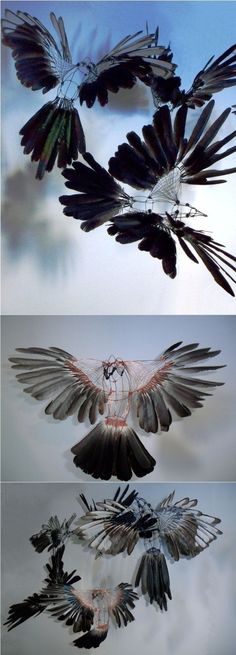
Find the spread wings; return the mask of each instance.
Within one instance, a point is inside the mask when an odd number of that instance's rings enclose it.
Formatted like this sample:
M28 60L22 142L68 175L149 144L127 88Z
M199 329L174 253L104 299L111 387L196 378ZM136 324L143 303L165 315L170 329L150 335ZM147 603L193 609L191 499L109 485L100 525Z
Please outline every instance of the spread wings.
M196 366L196 363L215 357L221 351L213 351L209 348L198 349L198 344L192 344L184 346L179 342L166 350L156 360L148 361L127 361L123 363L127 376L127 386L122 393L122 398L127 398L136 411L140 427L147 432L167 431L172 421L172 411L179 417L189 416L194 408L202 407L202 403L205 397L210 395L206 389L211 389L224 383L206 380L198 377L199 373L220 368L219 366ZM38 400L52 397L44 412L56 419L63 420L75 413L81 423L88 417L92 424L96 423L98 413L103 414L109 398L103 387L103 363L96 360L77 360L67 352L55 347L47 348L28 348L16 349L25 356L10 357L10 361L14 364L13 368L18 371L23 369L25 373L17 373L17 380L28 385L24 390Z
M107 499L102 502L96 502L93 509L87 504L88 510L79 522L78 534L93 548L99 552L115 555L126 550L129 555L140 538L150 538L163 546L175 560L179 560L180 556L189 556L193 557L203 550L222 533L216 526L220 523L220 519L204 514L199 510L195 508L198 502L196 499L185 498L173 503L174 492L166 498L154 509L134 491L128 497L128 506L124 495L119 501L119 495L115 495L116 500ZM144 568L152 565L152 561L155 555L154 550L148 561L143 562ZM158 569L165 565L157 552L156 562ZM127 494L127 486L123 494ZM139 572L141 577L142 565Z
M171 556L177 561L182 556L186 556L194 557L207 547L214 540L222 533L216 526L220 523L220 519L204 514L199 510L195 508L198 502L196 499L191 500L188 498L184 498L177 502L173 503L174 491L159 504L156 510L158 532L161 540L167 548Z
M72 61L64 25L62 17L57 19L53 12L50 15L51 21L59 39L60 45L59 48L54 38L41 22L37 18L33 17L26 12L19 11L15 12L5 9L5 17L2 21L3 44L11 48L14 60L18 78L24 86L29 87L33 90L37 90L42 89L44 94L56 86L62 81L64 76L72 67Z
M110 589L95 589L82 592L74 589L73 586L56 584L46 589L46 597L49 597L52 605L49 609L50 613L56 618L61 621L65 621L66 625L73 627L73 632L76 633L81 631L87 633L74 641L74 645L87 648L98 647L102 641L106 638L109 625L109 616L113 615L118 627L127 626L127 624L135 619L131 611L135 606L134 601L139 598L128 583L120 583L114 590Z
M77 413L78 421L82 422L88 417L91 424L96 423L97 413L103 414L107 400L106 395L102 387L102 379L103 373L102 362L94 360L78 360L69 353L59 348L52 347L48 348L20 348L16 350L23 355L9 358L17 372L24 370L16 375L18 381L29 385L23 390L37 400L52 399L45 409L45 413L59 420L63 420L72 415Z

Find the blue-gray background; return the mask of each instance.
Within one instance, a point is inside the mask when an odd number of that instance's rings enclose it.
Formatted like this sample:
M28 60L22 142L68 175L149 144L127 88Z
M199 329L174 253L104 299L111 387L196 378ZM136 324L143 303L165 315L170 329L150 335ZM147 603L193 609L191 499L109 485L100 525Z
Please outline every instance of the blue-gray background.
M144 479L153 481L164 480L236 480L235 404L236 378L235 317L147 316L115 317L111 316L83 317L12 317L3 317L2 324L3 399L2 428L3 458L2 465L4 480L25 481L88 481L93 479L75 467L70 449L91 429L89 421L79 425L75 417L62 421L56 421L44 413L46 402L37 402L27 394L23 393L23 386L18 383L8 361L8 357L12 356L16 347L43 346L59 346L79 358L93 358L102 360L113 354L124 359L153 359L172 344L182 340L185 344L195 342L223 351L215 360L215 364L227 364L226 368L211 373L207 378L224 382L224 386L215 389L212 396L206 398L203 408L196 410L190 417L173 422L168 433L157 435L146 435L139 427L135 426L145 446L157 461L154 471Z
M36 168L23 153L20 143L19 130L29 118L47 100L55 97L55 90L44 97L25 88L17 81L10 50L3 47L3 171L5 182L3 186L3 232L4 236L3 277L3 312L10 314L111 314L234 313L235 301L219 288L202 265L196 266L180 252L177 278L174 282L165 276L158 261L152 259L148 254L138 252L136 245L121 246L108 236L104 227L89 234L82 233L76 221L64 217L57 196L64 192L63 178L56 169L41 182L34 179ZM160 43L167 46L170 41L184 89L188 89L194 77L213 54L218 55L235 41L236 2L2 2L2 8L9 7L14 11L18 9L34 14L53 32L49 17L50 11L63 15L75 62L89 55L96 60L125 35L144 28L147 19L150 31L160 26ZM87 138L87 147L104 167L129 130L136 130L139 134L144 123L152 121L153 107L150 92L139 83L133 90L110 94L109 105L102 109L97 102L91 111L84 107L79 110ZM207 213L210 218L191 220L191 226L208 230L233 253L235 249L235 184L230 176L227 184L214 187L198 188L185 197L196 206ZM235 102L235 88L216 95L215 118L227 106ZM231 115L221 133L222 137L234 129L235 116ZM191 126L199 112L193 111L190 118ZM227 166L233 165L234 157L228 159Z
M126 628L118 630L112 625L107 639L99 648L99 655L117 655L121 653L155 655L159 653L166 655L234 655L236 638L235 617L236 596L235 553L236 530L235 523L235 485L229 484L135 484L135 489L154 506L174 489L176 501L186 496L198 499L199 509L205 513L221 518L223 534L196 558L168 564L173 599L168 602L168 612L161 612L141 598L136 604L135 621ZM20 602L29 595L40 590L45 573L43 568L47 560L47 553L39 554L35 553L28 538L40 529L50 516L57 514L61 521L75 512L79 517L82 513L78 499L80 492L85 493L89 500L93 497L97 500L112 497L118 484L96 484L17 484L5 485L3 501L4 526L3 537L3 597L2 614L5 621L10 604ZM75 654L72 631L47 615L42 615L26 622L8 634L4 628L3 639L4 655L39 655L43 652L53 655ZM101 585L113 587L121 582L130 582L139 558L143 551L142 545L137 545L131 556L120 555L114 558L107 557L94 560L94 555L76 544L68 543L65 555L65 570L70 571L76 568L82 579L78 584L78 589ZM88 652L81 649L81 654Z

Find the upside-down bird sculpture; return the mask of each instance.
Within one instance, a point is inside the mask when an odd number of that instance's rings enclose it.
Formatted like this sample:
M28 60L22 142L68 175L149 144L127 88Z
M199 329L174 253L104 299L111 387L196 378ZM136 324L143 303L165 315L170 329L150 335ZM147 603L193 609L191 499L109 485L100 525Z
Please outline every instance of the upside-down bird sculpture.
M73 642L76 647L89 649L98 647L107 636L110 618L114 618L118 627L123 627L135 619L130 609L134 608L138 595L133 590L131 585L127 583L121 583L113 589L107 589L103 588L87 590L81 590L74 588L73 584L81 580L80 576L76 575L74 570L69 574L65 572L62 559L64 552L64 545L52 555L51 564L46 564L49 576L45 581L45 585L41 591L30 596L22 602L11 606L6 624L10 631L28 619L36 616L47 610L54 617L61 621L65 621L66 626L73 626L73 633L85 633Z
M220 519L204 514L196 508L198 500L186 498L174 502L174 492L169 495L154 508L134 490L127 494L128 486L123 490L118 489L113 499L107 499L102 502L94 502L91 506L84 495L80 495L87 511L79 521L78 536L92 548L96 550L97 556L105 554L114 555L125 551L129 556L140 539L144 542L145 552L140 560L135 580L135 587L141 586L141 592L148 597L150 603L156 602L161 609L167 610L167 597L171 599L170 581L165 554L177 561L182 557L194 557L206 548L222 533L216 526L220 523Z
M132 412L136 415L140 427L147 433L156 433L160 430L168 431L172 421L172 416L183 417L190 416L194 408L202 407L202 402L213 388L224 383L206 380L199 377L200 373L218 369L222 366L210 366L207 361L219 354L219 350L213 351L209 348L199 348L197 343L182 346L179 342L166 349L157 359L144 361L126 361L113 357L104 361L89 359L77 359L66 351L56 347L44 348L33 347L16 349L20 354L10 358L18 381L27 385L24 391L38 400L51 399L45 410L45 414L61 421L75 414L80 423L88 419L92 425L96 423L95 427L78 443L71 449L74 456L74 464L95 478L108 480L113 475L122 480L129 480L133 473L140 478L154 470L155 461L143 445L134 429L128 425L128 419ZM106 416L97 424L98 414ZM206 360L206 365L195 365Z
M188 139L185 135L188 107L183 105L178 111L172 124L170 109L166 106L162 107L154 114L153 125L143 126L143 142L134 131L127 134L128 144L122 144L109 162L109 172L100 166L89 153L84 154L84 158L89 167L79 162L73 164L74 168L67 168L63 173L68 188L79 192L72 195L63 195L59 199L64 206L64 213L82 221L81 228L87 232L109 221L113 224L107 230L110 235L115 235L118 242L124 244L139 241L138 250L146 251L161 261L164 272L172 279L176 277L176 240L185 253L193 262L198 263L197 255L206 267L218 285L234 297L234 293L223 272L231 281L236 282L229 271L236 271L235 263L236 257L225 251L223 246L203 231L188 226L184 221L202 214L189 205L184 205L181 195L184 185L205 185L222 183L226 180L217 178L236 172L236 166L218 170L210 166L236 152L236 145L221 152L219 151L236 136L236 130L221 140L213 141L216 135L230 113L230 108L226 109L209 127L208 123L215 103L212 99L203 110ZM131 196L116 182L114 178L136 189L149 191L140 210L139 197ZM225 270L224 265L230 270Z
M116 93L122 88L131 88L140 80L149 85L149 76L155 74L169 78L176 67L171 62L171 54L169 48L157 45L156 34L144 35L140 32L127 36L118 43L96 63L86 60L73 63L65 29L63 19L51 13L50 18L57 35L58 43L43 24L36 18L26 12L6 10L5 17L2 21L3 44L11 48L19 81L25 86L34 90L41 90L44 94L58 86L56 98L43 106L23 127L20 131L25 154L32 153L31 160L39 162L36 177L42 179L46 171L51 171L56 161L59 168L63 168L78 158L78 152L83 153L86 149L85 138L78 112L74 105L77 98L81 103L86 102L87 107L92 107L96 98L103 107L108 101L108 91ZM74 77L78 74L82 75L82 82Z

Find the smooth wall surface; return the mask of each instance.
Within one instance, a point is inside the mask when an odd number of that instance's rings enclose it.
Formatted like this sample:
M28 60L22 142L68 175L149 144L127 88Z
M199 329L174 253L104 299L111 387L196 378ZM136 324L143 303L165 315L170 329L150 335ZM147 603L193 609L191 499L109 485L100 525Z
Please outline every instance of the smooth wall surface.
M234 517L235 503L235 485L227 484L135 484L135 488L149 502L155 505L176 488L176 501L186 496L199 499L199 508L204 512L221 518L223 534L202 553L191 560L183 559L176 563L168 562L173 600L168 601L168 612L162 612L154 606L147 605L144 597L138 601L134 612L136 620L127 627L118 630L112 624L107 639L99 648L99 655L117 655L121 652L140 655L154 655L157 651L170 655L195 655L234 655L236 635L235 628L235 546L236 534ZM21 601L29 595L40 590L45 574L44 567L47 560L47 553L39 554L34 551L28 538L40 529L41 525L56 513L61 520L76 512L78 517L82 512L78 501L79 493L83 492L90 499L102 500L113 496L118 485L108 484L79 485L71 484L11 484L4 488L3 577L4 594L2 612L5 621L9 605ZM40 655L45 652L55 655L63 655L74 652L72 631L45 614L25 622L8 634L4 627L3 642L5 655ZM138 560L144 549L141 543L136 546L131 556L102 557L95 561L93 553L76 544L68 543L64 558L66 571L76 568L82 579L76 586L80 589L101 585L113 587L122 582L130 582Z
M2 422L3 448L3 476L4 480L55 481L92 481L91 477L75 468L70 448L89 431L90 425L88 421L79 426L75 418L59 421L45 415L44 410L47 403L38 402L23 392L23 386L18 383L8 361L8 357L12 356L16 347L43 346L59 346L77 357L103 359L113 354L124 359L153 359L169 346L183 339L184 344L195 342L223 351L210 363L227 364L226 368L210 373L209 379L225 382L224 386L215 389L212 396L207 397L203 408L196 410L190 417L173 422L168 433L157 435L147 435L138 427L138 432L145 446L157 460L156 468L145 480L234 480L236 456L235 435L235 358L235 317L191 317L187 316L171 317L19 317L3 317L3 351L2 355L4 382L3 388L4 398Z
M87 234L80 229L78 221L64 216L57 196L66 193L64 180L57 168L41 182L34 179L36 168L24 154L20 144L19 130L42 105L56 96L55 89L45 95L26 89L17 81L10 49L5 47L3 51L3 74L4 92L3 115L3 223L4 245L3 270L3 312L9 314L162 314L192 313L197 314L235 314L235 301L216 284L201 262L197 265L190 261L179 247L177 277L173 281L164 274L159 261L138 250L136 244L122 246L106 233L105 226ZM10 2L11 9L32 12L53 33L49 17L50 10L63 16L74 61L80 61L87 57L96 61L127 34L146 29L146 20L150 31L160 30L159 44L172 46L174 62L178 64L177 73L182 79L182 88L189 89L196 75L206 64L212 55L218 56L235 42L235 2L25 2ZM141 135L142 126L151 122L154 110L150 91L140 83L134 89L110 95L108 106L102 109L97 101L92 109L77 105L87 139L87 148L104 167L119 145L125 141L127 132L134 130ZM235 254L235 183L232 175L226 184L183 189L182 199L207 214L209 218L196 218L189 221L191 227L207 231L231 253ZM235 103L235 89L229 89L215 95L216 105L211 120L216 119L226 107ZM235 129L235 115L231 114L218 136L223 138ZM220 169L235 166L235 154L217 165ZM189 132L199 116L199 110L189 112ZM2 9L10 4L3 1Z

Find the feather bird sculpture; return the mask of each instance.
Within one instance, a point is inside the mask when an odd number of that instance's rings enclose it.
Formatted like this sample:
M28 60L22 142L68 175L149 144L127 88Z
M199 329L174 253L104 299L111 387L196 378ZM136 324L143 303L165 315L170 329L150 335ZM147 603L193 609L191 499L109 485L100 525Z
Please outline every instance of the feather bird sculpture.
M138 249L149 253L162 262L163 271L173 280L176 276L177 242L189 258L195 263L200 259L218 284L228 293L234 297L234 293L226 277L234 282L231 272L235 272L236 257L224 250L224 246L203 231L188 226L185 221L203 214L182 200L181 195L184 185L200 185L219 184L225 181L222 177L236 172L236 167L230 167L220 170L211 166L236 152L236 146L232 146L224 151L220 150L236 136L236 130L219 141L214 141L216 135L230 113L230 108L226 109L209 127L208 123L214 107L214 99L204 107L189 137L185 136L188 107L183 105L177 112L172 123L169 107L163 106L154 114L153 125L143 126L143 141L134 131L127 134L128 143L123 143L109 162L109 172L100 166L89 153L84 154L84 159L89 167L82 163L75 163L73 169L67 168L63 173L68 188L80 192L70 195L63 195L59 199L64 206L64 214L82 221L81 227L85 231L89 231L109 221L108 233L115 236L117 241L122 244L139 241ZM136 189L149 192L144 199L145 207L140 210L139 197L131 196L116 182L114 178Z
M113 589L96 589L79 591L72 585L81 579L74 571L69 574L65 572L62 559L64 551L64 545L52 557L52 564L46 564L50 576L44 580L46 584L40 592L29 597L22 602L11 606L6 624L9 630L11 630L30 618L38 615L47 610L54 617L65 622L66 626L72 626L74 633L85 633L73 642L76 647L88 649L98 647L107 636L111 616L115 621L118 627L122 627L133 621L134 617L131 611L135 606L135 602L139 597L129 584L121 583Z
M129 480L133 473L138 477L142 477L151 472L156 462L143 445L134 429L128 425L128 417L135 414L141 429L147 433L167 432L172 422L172 415L183 418L191 415L193 409L201 407L210 390L224 383L202 379L201 373L219 369L222 366L210 366L208 360L219 354L219 350L213 351L209 348L201 348L195 343L182 346L179 341L167 349L156 359L148 361L126 361L113 357L104 361L89 359L77 359L66 351L56 347L44 348L33 347L16 349L19 354L10 358L18 381L26 385L24 391L37 400L50 399L44 412L58 421L73 415L77 416L79 422L89 421L94 427L84 438L71 449L74 456L75 465L94 477L108 480L113 475L122 480ZM59 536L68 530L68 526L58 527ZM98 415L104 415L103 420L98 422ZM198 362L205 362L207 364L198 366ZM40 537L38 543L41 548Z
M159 108L162 104L169 103L172 109L184 105L194 109L198 107L202 107L214 94L218 92L236 85L236 44L234 44L216 58L211 57L202 70L196 75L190 88L187 92L181 89L181 78L174 74L168 79L164 79L155 74L150 76L150 85L155 106Z
M78 112L74 105L78 98L81 105L85 100L87 107L92 107L96 98L103 107L108 101L108 91L116 93L122 88L132 88L139 79L149 85L148 75L156 73L160 77L168 77L172 75L175 65L171 63L168 48L156 44L156 34L141 36L141 32L126 37L96 63L89 60L73 63L63 20L60 16L58 20L53 12L49 15L58 39L58 43L43 24L36 18L25 12L20 11L14 12L7 9L2 24L3 44L11 48L19 81L26 87L34 90L41 90L44 94L58 86L56 98L43 106L20 130L25 155L31 153L31 160L39 162L36 177L42 179L46 170L51 171L56 161L59 168L63 168L78 158L78 153L86 152L85 138ZM82 82L75 80L78 73L83 77Z
M128 493L128 486L124 490L118 489L113 499L107 499L102 502L94 502L91 507L83 494L81 497L87 512L79 519L78 536L96 551L97 556L106 554L111 556L125 551L130 556L139 540L143 541L145 548L145 552L140 559L135 579L135 587L141 586L141 592L148 597L150 603L156 602L161 609L167 610L167 598L171 599L170 581L165 554L177 562L182 557L193 558L204 550L222 533L217 527L221 519L204 514L196 508L198 500L186 498L174 502L174 492L169 495L154 508L134 490Z

